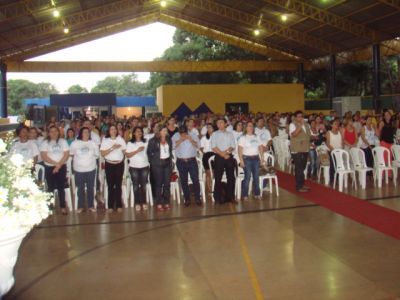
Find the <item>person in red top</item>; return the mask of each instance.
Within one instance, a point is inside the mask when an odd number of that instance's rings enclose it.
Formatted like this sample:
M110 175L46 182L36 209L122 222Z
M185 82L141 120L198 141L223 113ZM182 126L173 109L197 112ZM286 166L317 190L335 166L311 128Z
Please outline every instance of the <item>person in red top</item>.
M351 119L347 119L345 123L341 133L342 135L344 148L345 150L349 150L349 149L357 146L358 139L358 135L356 130L353 125L353 121Z

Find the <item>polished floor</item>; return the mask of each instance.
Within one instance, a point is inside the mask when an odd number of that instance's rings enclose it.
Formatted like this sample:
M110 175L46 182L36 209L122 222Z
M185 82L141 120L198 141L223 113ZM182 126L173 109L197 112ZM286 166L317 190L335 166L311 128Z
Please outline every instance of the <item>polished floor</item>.
M235 206L228 204L222 206L209 204L202 208L193 206L186 208L175 205L172 211L165 213L148 212L137 213L132 209L127 209L122 213L71 214L67 216L55 215L44 222L25 239L20 249L20 256L15 269L16 281L15 287L4 299L170 299L345 299L400 299L400 241L312 203L299 196L280 189L280 198L266 193L263 201L251 201ZM365 190L344 192L400 212L400 187L390 184L380 189L369 187Z

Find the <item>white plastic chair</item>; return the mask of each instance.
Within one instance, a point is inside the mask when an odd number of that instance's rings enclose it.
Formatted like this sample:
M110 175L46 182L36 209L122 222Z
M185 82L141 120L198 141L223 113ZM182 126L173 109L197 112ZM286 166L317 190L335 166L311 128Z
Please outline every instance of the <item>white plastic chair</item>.
M352 179L352 184L354 185L355 189L357 189L357 185L355 175L355 171L350 168L350 165L349 156L348 152L342 149L334 149L331 153L333 160L334 170L335 168L334 179L333 188L335 188L336 184L336 179L338 176L339 186L339 191L342 192L343 190L343 184L346 189L347 187L347 179L348 175L351 175Z
M394 173L394 174L397 179L398 171L399 167L400 169L400 145L399 145L395 144L397 145L392 145L391 149L393 156L394 160L392 161Z
M178 180L172 181L171 181L170 185L170 189L173 200L176 200L179 205L180 203L180 191L179 182L179 178L176 179ZM174 173L179 174L178 170L177 169L175 156L174 155L172 159L173 161L173 172L176 172Z
M321 163L321 155L328 152L325 145L321 145L316 148L319 164L319 166L317 176L318 183L319 183L321 179L321 175L323 175L324 179L324 184L328 186L330 181L330 165L325 165Z
M279 196L279 191L278 178L276 174L267 174L263 175L259 175L259 186L262 196L263 190L268 189L271 194L273 193L272 182L273 181L274 181L276 189L276 195ZM263 156L263 163L267 166L271 166L273 167L275 163L275 159L273 155L271 153L265 152ZM264 189L263 187L265 179L269 181L268 186Z
M381 146L377 146L372 149L372 150L374 161L375 176L374 181L377 181L379 189L381 186L382 188L383 173L385 173L385 183L388 184L389 172L393 170L393 182L396 187L396 174L397 168L392 167L390 155L390 151L386 148ZM385 162L385 155L387 158L387 162Z
M362 189L366 189L366 177L367 173L375 170L372 168L367 166L364 152L362 149L353 147L355 148L350 148L350 154L353 165L354 170L358 173L359 179L360 184Z
M239 161L238 163L237 176L236 175L235 186L235 195L237 200L240 200L242 191L242 183L244 179L244 169L239 165ZM249 184L249 193L251 193L252 183L252 177Z
M37 181L43 184L45 184L45 167L43 165L37 164L35 166L35 177Z

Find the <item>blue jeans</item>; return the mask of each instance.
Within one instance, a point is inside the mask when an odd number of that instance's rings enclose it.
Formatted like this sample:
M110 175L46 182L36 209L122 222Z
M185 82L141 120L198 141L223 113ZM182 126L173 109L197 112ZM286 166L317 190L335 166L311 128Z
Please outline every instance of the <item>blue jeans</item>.
M93 208L94 206L94 191L96 176L96 170L92 170L94 171L84 172L76 172L75 170L75 183L77 188L78 204L78 208L83 208L84 204L85 192L85 186L86 184L87 192L88 204L88 208Z
M188 176L189 174L192 181L195 199L196 202L200 202L200 192L199 173L198 169L197 160L194 158L186 161L178 158L176 164L179 172L180 180L184 196L185 202L188 203L190 202L190 191L188 183Z
M312 176L316 176L317 174L318 162L318 158L317 153L315 149L310 149L309 155L310 157L310 163L308 173Z
M254 196L259 196L260 194L259 181L259 176L260 160L258 156L250 157L248 157L244 156L244 179L242 182L242 197L247 197L249 192L249 185L251 177L253 177L253 186Z

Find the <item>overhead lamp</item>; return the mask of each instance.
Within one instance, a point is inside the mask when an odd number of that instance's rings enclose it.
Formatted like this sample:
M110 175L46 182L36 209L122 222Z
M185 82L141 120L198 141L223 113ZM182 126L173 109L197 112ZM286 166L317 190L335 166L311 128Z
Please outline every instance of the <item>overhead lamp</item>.
M260 34L260 30L259 29L255 29L254 32L253 32L255 36L259 36Z
M58 18L60 15L60 13L56 8L53 12L53 16L56 18Z
M69 28L68 27L64 27L63 32L66 34L70 33L69 32Z
M281 16L281 20L284 22L287 21L288 17L286 14L282 14Z
M165 8L167 5L167 1L164 0L160 1L160 3L161 7Z

